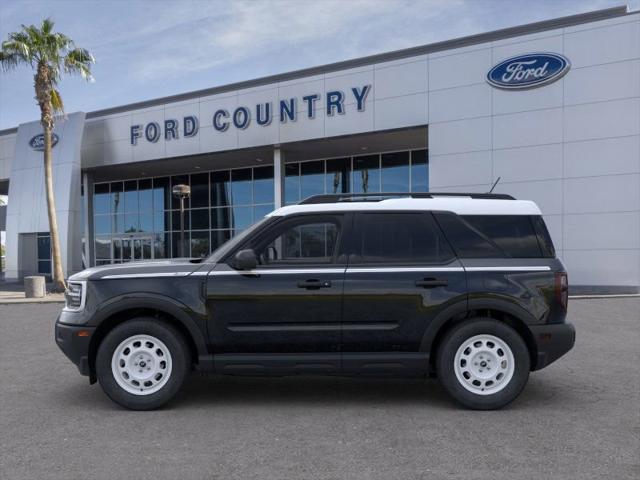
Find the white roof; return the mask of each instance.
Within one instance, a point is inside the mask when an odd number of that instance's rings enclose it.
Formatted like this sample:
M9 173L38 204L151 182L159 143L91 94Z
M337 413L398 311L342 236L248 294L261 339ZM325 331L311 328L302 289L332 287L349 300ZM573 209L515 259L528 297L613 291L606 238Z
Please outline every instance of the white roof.
M285 216L298 213L309 212L348 211L391 211L396 210L417 211L432 210L453 212L462 215L541 215L541 211L533 201L524 200L476 199L464 196L456 197L437 197L431 198L391 198L378 201L360 201L332 203L299 204L283 207L272 212L267 216Z

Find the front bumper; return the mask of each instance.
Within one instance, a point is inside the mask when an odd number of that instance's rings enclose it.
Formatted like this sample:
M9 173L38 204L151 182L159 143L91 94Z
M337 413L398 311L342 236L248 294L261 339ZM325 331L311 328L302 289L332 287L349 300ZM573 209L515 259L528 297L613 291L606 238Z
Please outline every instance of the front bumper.
M58 346L62 351L78 368L81 374L86 376L90 376L89 359L89 349L91 338L95 331L95 327L90 327L64 324L57 321L55 325L55 339Z
M537 350L537 361L531 370L538 370L547 366L571 350L575 342L575 329L573 325L569 323L561 324L550 324L534 326L529 326L536 344Z

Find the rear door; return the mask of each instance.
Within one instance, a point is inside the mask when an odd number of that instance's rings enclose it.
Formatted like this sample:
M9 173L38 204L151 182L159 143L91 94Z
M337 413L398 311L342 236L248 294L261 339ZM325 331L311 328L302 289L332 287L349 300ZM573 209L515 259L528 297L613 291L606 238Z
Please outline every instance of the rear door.
M348 353L363 352L411 353L419 351L421 341L432 319L451 303L466 299L466 281L464 269L453 253L430 212L361 212L356 215L348 266L345 278L343 309L343 365L347 370L351 368L357 369L363 366L363 359Z

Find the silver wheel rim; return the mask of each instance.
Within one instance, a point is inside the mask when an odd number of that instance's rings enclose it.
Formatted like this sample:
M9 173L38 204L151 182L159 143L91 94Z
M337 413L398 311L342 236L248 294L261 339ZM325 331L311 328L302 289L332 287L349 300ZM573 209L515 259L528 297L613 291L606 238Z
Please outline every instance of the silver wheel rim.
M153 394L161 389L169 380L172 369L172 358L169 350L163 342L153 336L141 334L130 337L120 343L113 353L111 365L114 378L120 387L129 393L140 396Z
M503 390L509 383L513 376L515 367L515 362L513 354L506 342L496 336L484 334L472 337L463 342L457 351L454 358L454 370L457 378L461 385L468 391L478 395L491 395Z

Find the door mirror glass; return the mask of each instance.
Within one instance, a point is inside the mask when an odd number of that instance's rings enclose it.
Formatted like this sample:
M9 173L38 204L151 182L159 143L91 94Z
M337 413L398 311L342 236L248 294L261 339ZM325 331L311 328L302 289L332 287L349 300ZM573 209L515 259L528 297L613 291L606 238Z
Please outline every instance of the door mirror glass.
M241 250L236 253L234 258L233 267L239 270L251 270L256 268L258 263L256 253L251 249L244 249L246 250Z

